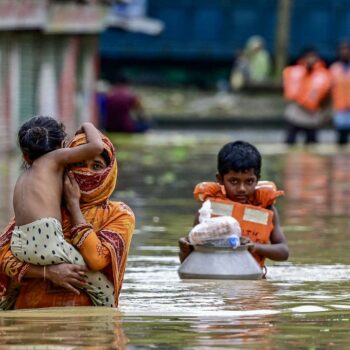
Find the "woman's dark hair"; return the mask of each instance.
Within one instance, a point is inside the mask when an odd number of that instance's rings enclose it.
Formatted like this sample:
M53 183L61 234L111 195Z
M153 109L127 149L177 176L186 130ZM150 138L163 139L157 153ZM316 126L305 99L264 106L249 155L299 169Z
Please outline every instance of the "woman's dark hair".
M260 176L261 170L261 155L257 148L251 144L247 142L241 141L226 143L221 149L218 154L218 172L222 176L226 174L230 171L240 172L244 172L253 169L255 174L259 180Z
M62 143L66 136L63 124L50 117L44 116L34 116L20 127L18 134L18 142L23 153L27 155L28 159L32 161L45 154L61 147Z

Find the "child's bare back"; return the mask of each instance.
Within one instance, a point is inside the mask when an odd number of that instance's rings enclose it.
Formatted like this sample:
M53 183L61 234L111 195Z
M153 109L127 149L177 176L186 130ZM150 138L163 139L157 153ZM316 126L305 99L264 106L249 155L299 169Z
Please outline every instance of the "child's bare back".
M87 137L87 143L78 147L72 148L61 148L65 137L62 125L52 118L46 117L34 117L23 125L20 130L18 137L24 159L28 165L27 169L21 174L16 183L14 192L13 203L16 221L17 226L24 225L46 217L51 217L61 221L61 201L64 169L67 164L78 162L91 158L101 153L103 149L103 144L99 131L90 123L83 123L81 131L85 132Z
M13 203L16 221L16 225L24 225L44 217L53 217L61 222L61 209L60 209L62 189L62 183L64 166L60 166L52 159L53 154L47 154L36 160L17 180L14 192ZM56 151L50 152L55 153Z

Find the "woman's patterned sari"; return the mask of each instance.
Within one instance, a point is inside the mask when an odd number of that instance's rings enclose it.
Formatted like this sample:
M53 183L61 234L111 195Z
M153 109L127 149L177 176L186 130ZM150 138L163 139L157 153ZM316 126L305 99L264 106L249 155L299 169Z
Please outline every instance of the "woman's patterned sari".
M128 253L135 224L135 219L133 213L129 207L123 203L110 201L109 198L115 189L117 176L117 164L114 147L108 138L103 136L104 147L110 160L109 166L101 171L94 172L86 168L72 168L73 174L79 185L81 192L80 206L87 223L72 227L69 218L69 213L64 207L62 211L64 235L66 239L76 247L83 256L88 266L100 266L101 262L103 267L102 272L113 282L115 291L115 304L118 305L118 299L122 284ZM80 305L92 305L86 293L82 293L78 296L41 279L30 279L26 280L23 278L29 265L18 260L11 254L10 243L14 223L13 219L0 236L0 309L50 307ZM75 147L86 142L85 134L77 134L68 146Z

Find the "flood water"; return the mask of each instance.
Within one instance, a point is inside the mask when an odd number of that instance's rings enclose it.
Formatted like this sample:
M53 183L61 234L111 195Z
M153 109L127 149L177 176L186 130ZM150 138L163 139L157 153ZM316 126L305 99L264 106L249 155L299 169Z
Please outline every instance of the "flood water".
M137 225L130 253L118 311L94 307L2 312L0 320L0 349L251 349L348 349L350 342L350 243L348 237L350 226L350 149L339 150L329 142L308 149L298 148L289 150L280 143L277 134L214 132L198 133L152 132L148 134L129 137L118 135L112 138L117 146L119 165L118 183L114 198L128 203L136 213ZM273 180L286 194L277 204L282 225L290 247L290 258L288 262L278 263L269 261L267 280L251 281L208 281L179 279L177 272L179 266L177 240L190 230L198 205L192 198L193 187L197 182L215 180L216 155L222 144L235 139L243 139L256 143L263 156L263 179ZM12 156L1 156L0 204L1 208L0 222L3 227L11 214L11 191L18 172L19 158Z

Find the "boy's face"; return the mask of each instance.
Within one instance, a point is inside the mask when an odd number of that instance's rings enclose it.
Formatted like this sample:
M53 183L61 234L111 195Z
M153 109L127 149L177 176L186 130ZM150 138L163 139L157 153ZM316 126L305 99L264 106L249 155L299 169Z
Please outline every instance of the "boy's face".
M223 175L217 174L217 178L220 184L224 186L226 193L227 198L233 201L245 204L249 203L249 201L253 199L255 188L257 184L258 180L253 168L244 172L236 172L232 170L227 173Z

